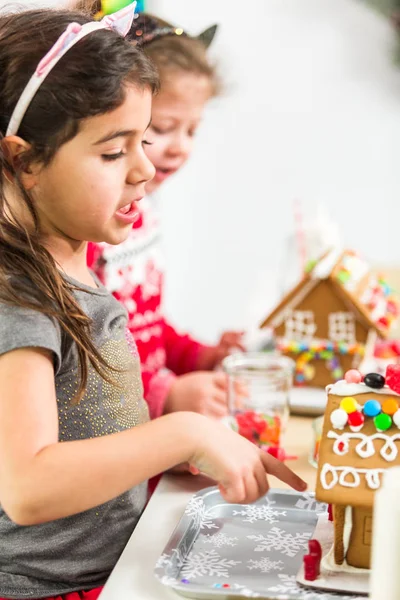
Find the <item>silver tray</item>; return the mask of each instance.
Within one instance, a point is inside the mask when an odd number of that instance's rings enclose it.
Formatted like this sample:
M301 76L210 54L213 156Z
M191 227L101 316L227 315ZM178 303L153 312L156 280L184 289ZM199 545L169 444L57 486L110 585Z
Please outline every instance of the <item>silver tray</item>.
M193 496L186 508L185 512L156 565L155 574L161 583L186 597L204 600L243 598L256 598L274 600L299 600L330 599L355 600L359 597L327 592L321 592L302 587L296 583L296 576L302 563L302 557L308 550L308 542L313 536L319 515L326 512L328 506L316 502L314 494L272 489L267 495L251 505L228 504L223 500L216 487L208 488Z

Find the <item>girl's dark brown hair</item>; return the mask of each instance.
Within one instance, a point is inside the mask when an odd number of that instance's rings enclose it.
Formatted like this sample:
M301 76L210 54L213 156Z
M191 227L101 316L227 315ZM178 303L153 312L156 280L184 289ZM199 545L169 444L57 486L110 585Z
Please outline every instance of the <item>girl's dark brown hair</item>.
M163 35L143 45L143 50L156 66L160 74L161 86L172 75L182 72L205 76L210 80L211 96L215 96L219 94L221 87L220 80L215 65L211 62L207 52L207 45L201 40L201 36L197 37L178 35ZM101 11L101 0L77 0L75 8L92 15ZM160 28L175 28L172 24L152 15L148 15L149 19L158 23ZM135 20L131 30L126 39L136 40L135 31ZM142 12L141 17L146 15Z
M134 85L140 89L149 88L154 92L158 87L158 77L154 68L146 56L117 34L108 30L100 30L85 37L66 53L44 81L30 104L18 131L18 135L30 144L30 150L21 156L17 169L7 158L0 143L0 302L39 311L59 322L65 343L75 343L79 359L80 381L76 399L81 400L87 384L89 363L104 378L110 382L110 367L92 342L90 320L76 300L73 292L75 288L62 276L53 258L41 241L40 223L33 201L22 185L20 175L34 162L48 167L59 148L77 134L83 120L116 109L124 102L126 85ZM6 131L13 110L24 88L39 62L71 22L86 23L92 19L78 12L49 10L33 10L15 14L0 15L0 142ZM6 196L11 185L30 212L33 227L28 228L20 223Z

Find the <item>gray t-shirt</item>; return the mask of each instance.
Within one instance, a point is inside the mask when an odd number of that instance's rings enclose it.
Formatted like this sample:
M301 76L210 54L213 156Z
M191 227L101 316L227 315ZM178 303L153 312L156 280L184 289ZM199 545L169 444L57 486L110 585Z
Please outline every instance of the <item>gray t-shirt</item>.
M48 349L53 352L59 423L59 441L78 440L111 434L133 427L148 420L147 406L143 399L139 360L135 345L126 327L127 320L125 310L100 283L98 288L94 289L68 279L83 289L74 293L83 310L92 320L92 334L95 345L110 364L125 371L111 374L120 385L116 386L101 379L94 369L90 369L89 380L85 396L78 405L72 405L72 399L77 388L78 370L77 353L74 345L67 342L57 323L39 312L0 304L0 355L17 348L36 347ZM131 490L102 505L70 517L39 525L25 527L14 524L0 507L0 598L41 598L100 586L105 582L135 527L146 502L147 484L142 483ZM80 490L71 487L70 495L80 494Z

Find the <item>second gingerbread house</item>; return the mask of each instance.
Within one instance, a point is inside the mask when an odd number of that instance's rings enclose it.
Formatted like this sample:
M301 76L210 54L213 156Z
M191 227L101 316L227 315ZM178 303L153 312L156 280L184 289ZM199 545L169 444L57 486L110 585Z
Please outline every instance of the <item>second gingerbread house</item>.
M320 260L310 265L301 282L287 294L260 326L274 329L278 350L294 359L296 365L295 384L322 387L339 380L348 369L358 367L367 352L372 352L377 339L386 339L399 313L399 300L383 277L372 274L368 264L354 252L349 250L343 251L332 250Z

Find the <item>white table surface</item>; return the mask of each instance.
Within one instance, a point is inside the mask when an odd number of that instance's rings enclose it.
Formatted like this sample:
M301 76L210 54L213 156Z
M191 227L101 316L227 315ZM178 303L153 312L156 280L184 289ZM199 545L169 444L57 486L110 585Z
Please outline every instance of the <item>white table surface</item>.
M165 475L159 484L100 596L100 600L176 600L181 597L158 582L153 574L154 567L158 558L162 553L188 502L193 494L213 483L201 477ZM307 463L312 440L311 418L291 416L283 444L288 455L297 454L298 460L287 463L308 482L310 490L314 490L316 471ZM287 487L274 478L270 478L270 487Z

